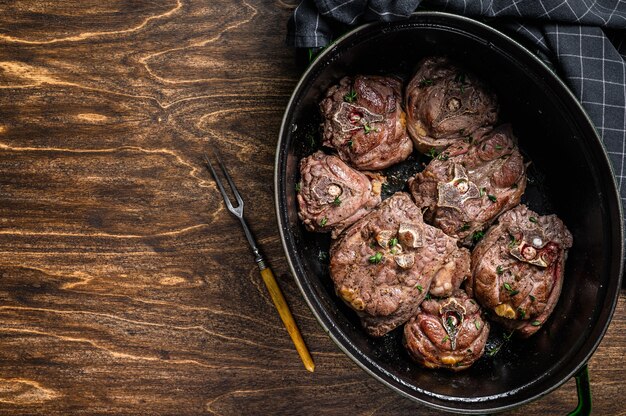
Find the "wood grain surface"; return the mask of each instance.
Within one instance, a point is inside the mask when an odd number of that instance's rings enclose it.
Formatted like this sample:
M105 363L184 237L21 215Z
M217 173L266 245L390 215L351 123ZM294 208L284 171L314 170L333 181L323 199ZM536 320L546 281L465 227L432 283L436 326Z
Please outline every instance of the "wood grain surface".
M371 415L434 414L438 413L400 397L365 374L332 343L312 316L288 272L275 221L272 184L275 147L282 114L299 75L292 50L284 45L286 22L296 1L199 0L88 0L36 1L0 1L0 415L170 415L311 414ZM218 146L248 204L247 216L287 298L317 364L315 374L305 371L264 287L238 224L227 212L212 181L201 165L201 152ZM614 320L590 364L595 414L625 414L622 397L626 372L626 295L622 293ZM554 392L509 414L561 415L576 407L575 383L571 380Z

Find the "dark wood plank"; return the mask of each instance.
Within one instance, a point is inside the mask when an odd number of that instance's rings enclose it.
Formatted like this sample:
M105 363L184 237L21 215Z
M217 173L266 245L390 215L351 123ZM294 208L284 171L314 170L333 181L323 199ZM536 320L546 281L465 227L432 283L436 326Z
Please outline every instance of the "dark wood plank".
M275 145L282 113L299 75L292 51L284 45L286 21L296 1L89 1L51 2L13 1L0 4L0 414L24 415L109 414L222 414L434 414L438 413L400 397L372 379L344 356L319 327L289 276L278 235L273 208L272 182ZM201 167L199 154L217 144L251 207L247 214L279 280L318 366L314 375L303 368L263 286L237 223L225 210L213 184ZM613 414L623 411L619 403L625 372L626 296L622 294L616 316L590 365L596 414ZM575 406L575 384L571 380L555 392L510 414L563 414Z

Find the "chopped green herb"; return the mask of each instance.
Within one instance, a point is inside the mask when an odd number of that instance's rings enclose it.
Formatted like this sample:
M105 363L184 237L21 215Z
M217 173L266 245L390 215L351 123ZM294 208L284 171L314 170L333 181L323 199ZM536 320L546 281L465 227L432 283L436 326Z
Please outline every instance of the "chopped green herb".
M425 298L426 300L430 300L432 298L430 294L431 293L427 293L426 297Z
M513 189L517 189L518 188L518 184L516 183L510 186L512 187L509 188Z
M301 183L297 183L295 186L295 191L298 192L301 190Z
M448 335L444 336L444 337L441 342L444 343L449 340L449 336Z
M480 330L481 326L481 325L480 321L474 320L474 324L477 330Z
M512 288L509 283L505 282L503 285L503 286L507 291L509 296L511 296L511 297L516 295L520 292L517 290L512 289Z
M463 129L462 127L461 130L460 128L458 132L460 135L464 135L465 131L464 127Z
M446 325L450 328L453 328L455 326L453 322L452 317L448 317L446 321Z
M348 145L351 149L352 148L354 143L353 142L351 139L349 142L348 140Z
M497 201L497 197L493 195L489 194L488 197L488 198L490 201L495 203Z
M372 249L376 247L376 243L372 241L371 243L370 241L369 247Z
M319 226L325 227L328 221L329 220L326 217L322 218L322 219L319 224L321 225Z
M350 90L350 92L344 95L343 100L349 103L353 103L355 100L356 102L357 94L355 90Z
M497 150L501 150L504 148L500 145L495 145L495 149Z
M541 324L541 322L536 320L530 323L532 324L530 325L535 326L540 326Z
M319 251L318 255L318 259L321 261L324 261L328 259L328 253L324 251Z
M432 85L434 80L426 78L419 81L419 86L422 87L428 85Z
M535 296L531 295L529 295L529 297L532 303L533 302L536 300Z
M340 201L339 196L336 196L334 200L333 201L333 205L338 206L342 205L341 204L341 199Z
M502 266L500 265L498 265L496 269L496 273L499 275L501 275L503 272L504 271Z
M397 249L394 248L390 250L390 253L395 255L398 252Z
M469 223L465 223L460 227L459 227L458 231L461 232L466 231L471 228Z
M476 243L481 240L484 236L484 232L479 230L480 231L475 231L472 236L472 240Z
M464 93L465 87L462 83L460 87L460 92L463 93Z
M472 349L467 349L467 352L471 354L473 352Z
M366 124L363 126L365 133L365 134L369 134L372 129L372 127L370 125Z
M428 153L429 156L433 159L435 159L439 154L439 153L435 148L431 148Z
M526 315L526 313L523 309L519 308L518 307L519 316L520 314L520 319L524 319Z
M529 217L529 221L535 223L537 223L537 218L535 217L531 217L533 216Z
M316 146L316 142L315 137L313 133L308 133L307 136L306 136L309 142L309 146L312 148L314 148Z
M437 156L437 159L443 161L447 161L449 158L449 154L445 152L443 152Z
M398 243L398 239L396 238L392 238L389 242L389 244L388 242L389 247L393 247L397 245Z
M472 144L474 140L474 138L470 135L468 136L466 136L466 138L469 144Z
M513 248L514 247L519 243L514 236L510 234L510 241L508 245L509 249Z
M479 196L482 197L486 192L486 188L484 187L480 189L479 192Z
M416 284L416 287L419 291L421 293L423 292L423 288L422 286L418 284L417 286Z
M381 252L377 252L376 254L369 257L369 262L373 264L377 264L381 262L383 258L383 254Z

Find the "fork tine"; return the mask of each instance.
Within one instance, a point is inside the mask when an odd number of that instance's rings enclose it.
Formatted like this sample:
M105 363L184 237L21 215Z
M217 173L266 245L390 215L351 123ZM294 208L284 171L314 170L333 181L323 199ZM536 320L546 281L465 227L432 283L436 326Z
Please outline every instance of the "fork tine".
M229 198L223 186L221 181L215 171L206 153L205 152L204 157L205 162L211 173L215 181L216 182L229 211L236 214L235 210L231 203Z
M237 188L228 172L219 155L219 153L215 152L214 153L219 164L235 196L238 203L238 207L237 208L245 206L243 200L238 191Z

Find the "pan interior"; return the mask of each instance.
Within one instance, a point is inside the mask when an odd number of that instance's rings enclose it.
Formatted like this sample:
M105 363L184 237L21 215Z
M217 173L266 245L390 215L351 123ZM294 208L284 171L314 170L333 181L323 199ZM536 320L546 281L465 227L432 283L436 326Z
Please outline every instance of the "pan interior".
M571 95L564 93L564 87L541 65L504 37L464 19L453 19L441 14L426 14L406 23L369 26L352 34L329 48L305 75L285 116L277 161L278 213L286 248L296 279L312 309L332 337L356 362L387 384L412 398L439 408L472 412L501 410L539 396L557 387L584 363L597 345L610 319L618 291L622 251L619 203L608 163L593 127ZM430 55L446 55L479 76L496 91L501 106L500 121L511 123L525 157L532 162L529 172L529 187L522 201L541 214L557 213L574 235L574 245L568 257L562 294L553 315L540 331L529 339L508 341L491 357L484 356L469 370L457 373L422 369L411 361L401 345L401 328L380 339L369 338L361 328L357 316L336 297L328 272L329 237L305 231L298 219L295 193L299 160L319 148L319 103L326 89L346 74L393 74L408 80L420 59ZM391 169L398 180L392 182L386 194L403 189L403 179L422 168L420 163L429 159L415 154L408 161ZM488 347L493 348L503 341L502 331L494 329Z

